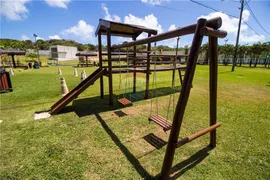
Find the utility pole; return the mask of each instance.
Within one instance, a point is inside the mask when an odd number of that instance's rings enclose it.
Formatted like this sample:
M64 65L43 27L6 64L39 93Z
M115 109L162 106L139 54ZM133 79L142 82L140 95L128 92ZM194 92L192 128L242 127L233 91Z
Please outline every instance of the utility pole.
M34 34L33 35L35 38L36 45L37 55L39 66L41 66L40 61L39 52L38 43L36 37L37 39L38 35Z
M237 54L238 46L240 31L242 18L242 14L244 6L244 0L241 0L241 6L240 15L238 29L237 37L236 42L234 56L232 66L232 70L231 70L233 73L236 64Z

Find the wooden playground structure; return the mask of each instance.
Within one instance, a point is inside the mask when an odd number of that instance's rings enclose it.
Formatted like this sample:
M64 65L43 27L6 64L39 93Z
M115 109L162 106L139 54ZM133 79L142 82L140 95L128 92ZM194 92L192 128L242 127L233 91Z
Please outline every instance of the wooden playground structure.
M218 30L222 24L222 19L218 17L210 20L202 19L198 19L197 23L159 34L154 30L139 26L109 21L101 19L95 34L98 36L99 52L99 68L89 76L65 96L57 102L51 108L51 114L54 115L59 113L62 109L82 92L91 85L98 79L100 79L100 97L104 99L104 86L103 77L108 77L109 89L109 101L110 105L114 105L113 86L113 74L129 73L133 73L133 93L136 93L136 73L145 73L146 83L144 99L149 99L150 74L153 73L153 78L158 71L172 71L172 87L174 87L175 72L178 70L180 78L182 78L181 71L185 71L185 76L182 82L181 92L174 113L172 123L158 114L149 116L148 120L153 121L166 131L170 130L170 133L162 168L159 179L168 179L174 158L175 150L185 144L209 132L210 132L210 145L213 149L216 145L216 128L222 124L217 122L217 92L218 38L223 38L227 36L227 31ZM198 56L202 41L204 36L208 36L210 65L209 74L210 116L209 127L192 135L179 140L178 139L185 111L189 97L197 62ZM180 36L194 34L192 43L189 54L186 67L182 66L177 66L175 61L173 66L156 66L155 62L153 67L151 67L151 58L156 57L155 54L150 56L151 50L151 43L155 43L163 40L180 37ZM119 45L111 46L111 36L131 37L133 41ZM107 52L102 54L102 35L107 36ZM122 98L117 101L124 105L129 105L133 103L126 98ZM147 51L137 51L135 46L147 44ZM147 38L135 40L143 32L148 34ZM120 61L119 66L113 66L111 62ZM137 57L137 52L145 54L144 57ZM143 64L138 65L137 62L143 59L146 60ZM126 65L121 66L121 61L127 62ZM177 55L177 49L175 57L180 56L184 57L187 55ZM104 61L108 63L107 67L103 65ZM107 59L102 59L105 54ZM122 55L127 57L121 58ZM152 79L154 84L155 78ZM122 51L126 48L125 52ZM178 48L178 40L177 45Z

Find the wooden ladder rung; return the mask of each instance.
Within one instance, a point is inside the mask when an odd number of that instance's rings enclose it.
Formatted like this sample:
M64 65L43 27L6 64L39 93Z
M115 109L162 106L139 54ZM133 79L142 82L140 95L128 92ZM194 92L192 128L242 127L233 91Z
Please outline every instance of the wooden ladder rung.
M132 102L130 101L126 98L120 98L122 99L118 99L118 102L125 106L132 105Z
M162 127L164 131L167 131L171 129L172 127L172 126L171 122L161 116L157 115L153 115L155 116L150 116L149 119L149 121L153 121L157 124Z

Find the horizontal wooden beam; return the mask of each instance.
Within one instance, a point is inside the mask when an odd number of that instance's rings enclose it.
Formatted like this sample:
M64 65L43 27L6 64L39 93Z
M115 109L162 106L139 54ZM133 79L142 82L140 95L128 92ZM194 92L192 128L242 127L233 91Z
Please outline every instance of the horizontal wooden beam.
M126 67L132 68L134 68L141 67L139 68L144 67L148 67L145 65L134 65L136 66L132 65L127 65L129 66L125 65L121 65L123 66L112 66L112 68L128 68ZM110 66L103 66L103 68L107 68Z
M128 51L130 54L135 52L138 53L151 53L153 51L129 51L131 50ZM117 51L113 51L115 53L119 53ZM125 53L127 52L122 52Z
M146 60L146 58L140 57L136 57L135 60L140 61ZM127 57L122 57L121 56L120 61L125 62L127 61ZM111 62L112 61L116 62L119 61L119 58L111 58ZM134 57L130 57L129 56L128 61L134 60ZM101 60L105 62L109 60L105 59L103 60Z
M186 35L192 34L195 32L197 25L198 24L194 24L187 26L166 32L153 36L143 39L142 39L119 45L113 46L112 49L113 50L125 47L129 47L143 44L155 42L173 38ZM220 28L222 24L222 20L219 16L218 18L215 18L208 20L207 19L206 26L209 27L216 29Z
M201 27L200 34L203 36L210 36L220 38L225 38L227 36L227 32L222 30L218 30L208 27L203 27L202 29Z
M178 55L174 54L155 54L157 55L154 54L149 55L152 57L188 57L188 54L176 54Z
M217 123L203 130L189 136L182 139L175 144L175 148L178 148L187 143L190 142L195 139L205 134L214 130L220 126L221 126L221 125L220 121L219 123Z

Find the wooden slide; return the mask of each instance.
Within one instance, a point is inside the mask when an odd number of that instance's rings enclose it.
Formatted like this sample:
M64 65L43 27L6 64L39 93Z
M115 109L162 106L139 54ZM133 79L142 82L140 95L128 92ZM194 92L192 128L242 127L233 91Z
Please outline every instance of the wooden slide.
M91 85L93 85L96 80L100 77L106 73L106 69L103 69L99 68L90 75L67 94L54 104L51 108L50 113L51 115L55 115L59 113L63 108L73 100L78 97L79 93L80 94Z

